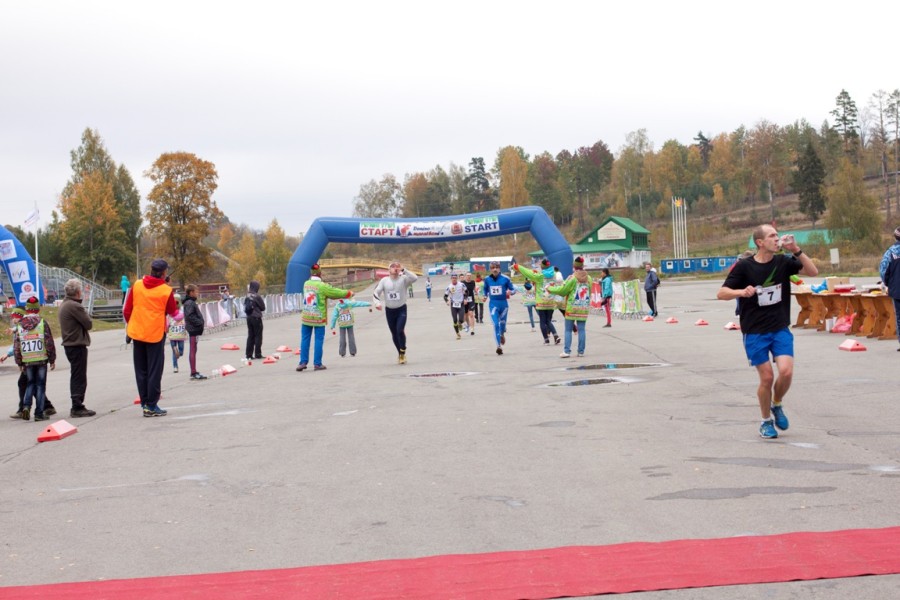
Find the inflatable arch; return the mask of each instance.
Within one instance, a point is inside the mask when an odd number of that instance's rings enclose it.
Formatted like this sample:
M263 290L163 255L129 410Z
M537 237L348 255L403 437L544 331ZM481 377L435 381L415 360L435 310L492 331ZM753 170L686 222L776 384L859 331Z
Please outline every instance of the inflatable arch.
M36 266L32 258L18 239L7 229L0 224L0 261L12 286L12 290L3 289L4 305L7 296L14 296L17 305L22 306L29 297L35 296L42 300L42 294L38 293L38 279Z
M529 231L533 235L553 265L557 265L565 277L571 274L573 254L567 241L553 223L544 209L536 206L518 208L463 215L417 219L338 218L328 217L316 219L288 264L286 278L286 293L301 293L303 284L309 277L311 266L316 263L329 242L348 243L414 243L449 242L511 234Z

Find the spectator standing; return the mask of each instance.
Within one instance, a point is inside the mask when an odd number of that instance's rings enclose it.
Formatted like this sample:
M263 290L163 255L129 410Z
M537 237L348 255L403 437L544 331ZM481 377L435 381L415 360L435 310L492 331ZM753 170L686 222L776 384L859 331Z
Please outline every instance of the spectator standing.
M178 310L173 290L167 283L168 264L163 258L152 261L150 273L134 283L126 299L123 314L127 324L126 332L132 341L135 378L144 417L157 417L166 415L167 411L158 406L161 390L161 381L165 360L164 356L166 325L166 315L174 315Z
M123 274L120 283L120 289L122 293L122 301L124 306L126 298L128 292L130 288L130 282L127 276Z
M184 317L184 324L189 343L189 364L191 373L189 377L193 380L204 380L208 378L201 374L198 369L196 363L196 359L199 342L199 337L203 335L205 327L205 320L201 311L197 303L198 293L198 287L194 284L188 284L186 287L186 295L183 305L182 310Z
M317 263L310 268L311 275L310 279L304 283L301 334L300 361L295 370L299 372L306 370L308 365L310 345L313 337L315 337L314 356L313 355L314 370L318 371L327 369L322 362L325 328L327 321L327 299L343 299L352 297L352 291L342 289L328 285L321 278L321 269Z
M657 301L657 289L660 284L660 279L655 269L649 261L644 264L647 275L645 279L644 285L648 306L650 310L649 315L653 317L658 316Z
M248 293L244 300L244 310L246 317L248 332L245 355L247 360L263 358L261 347L263 336L263 315L266 309L265 301L259 294L260 285L258 281L252 280L248 286Z
M92 319L82 304L83 296L82 284L80 280L73 278L64 283L65 297L59 309L58 315L64 351L70 366L70 391L71 403L70 418L93 417L97 413L84 407L87 383L88 348L91 342L89 331L92 327Z
M613 279L608 268L602 268L601 271L603 275L601 279L601 305L604 309L606 313L607 323L604 327L611 327L611 301L613 294Z
M883 285L887 288L887 292L893 301L895 316L897 323L897 331L898 341L900 341L900 227L897 227L894 232L895 243L886 250L882 258L879 269Z

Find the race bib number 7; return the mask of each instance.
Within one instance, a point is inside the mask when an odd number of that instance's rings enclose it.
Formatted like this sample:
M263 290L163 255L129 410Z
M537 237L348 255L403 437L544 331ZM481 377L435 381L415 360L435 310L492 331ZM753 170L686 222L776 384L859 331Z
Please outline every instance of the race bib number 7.
M757 292L758 302L759 306L767 306L780 303L782 299L782 287L780 283L772 286L757 286Z

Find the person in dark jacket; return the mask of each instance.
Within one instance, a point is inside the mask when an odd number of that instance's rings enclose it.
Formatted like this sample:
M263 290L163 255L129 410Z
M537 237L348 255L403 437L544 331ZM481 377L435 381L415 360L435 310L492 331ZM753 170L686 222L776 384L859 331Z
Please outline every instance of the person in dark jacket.
M89 331L92 327L92 320L82 304L82 284L80 280L73 278L64 283L65 297L59 309L58 315L65 354L70 366L70 388L71 404L70 417L74 418L95 416L96 412L88 409L84 405L87 383L87 373L88 347L91 342Z
M895 243L887 249L882 258L879 269L883 285L887 288L887 292L893 301L895 316L898 325L897 329L898 341L900 341L900 226L894 230Z
M186 287L186 296L182 306L184 317L185 328L189 337L189 362L191 373L190 378L193 380L203 380L208 378L199 372L196 366L196 356L198 344L198 337L203 334L205 323L203 316L196 302L198 291L197 285L189 284Z
M259 282L254 280L249 283L248 288L248 293L244 300L244 311L246 315L248 333L245 356L248 361L254 359L263 359L261 348L263 333L263 321L262 317L266 307L264 300L259 294L260 285Z

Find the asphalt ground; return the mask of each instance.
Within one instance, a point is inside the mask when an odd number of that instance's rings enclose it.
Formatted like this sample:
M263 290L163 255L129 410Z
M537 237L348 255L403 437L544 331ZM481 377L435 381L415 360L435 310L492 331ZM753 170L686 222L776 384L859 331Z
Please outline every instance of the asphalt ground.
M7 409L0 422L0 586L296 567L385 559L620 543L897 526L900 522L900 412L897 408L897 342L862 340L867 352L839 351L844 335L795 329L795 378L784 405L792 425L775 440L759 439L755 370L747 366L739 332L722 329L733 317L733 303L714 299L721 281L664 281L658 296L660 317L652 322L616 319L604 330L605 317L589 318L586 357L560 359L561 346L545 346L527 323L527 312L514 297L504 354L497 357L489 322L457 341L441 294L444 278L434 278L434 298L428 303L420 282L409 304L408 365L398 365L383 313L356 309L358 356L339 358L337 337L326 334L325 371L295 373L297 357L287 353L274 364L241 365L242 351L220 350L225 342L244 347L244 325L203 337L197 359L205 374L226 363L238 368L237 374L191 382L185 356L178 375L171 372L168 350L161 405L170 412L165 418L143 418L137 405L130 350L119 331L94 333L89 359L87 404L98 416L69 420L66 409L44 424L5 418L15 410L17 370L10 360L0 366L0 384ZM640 598L889 598L900 588L900 575L641 593ZM264 352L299 344L299 315L265 320ZM48 394L59 409L68 408L68 366L61 349L57 369L48 375ZM66 418L79 432L60 441L36 443L38 434L57 418ZM597 379L595 385L556 385Z

